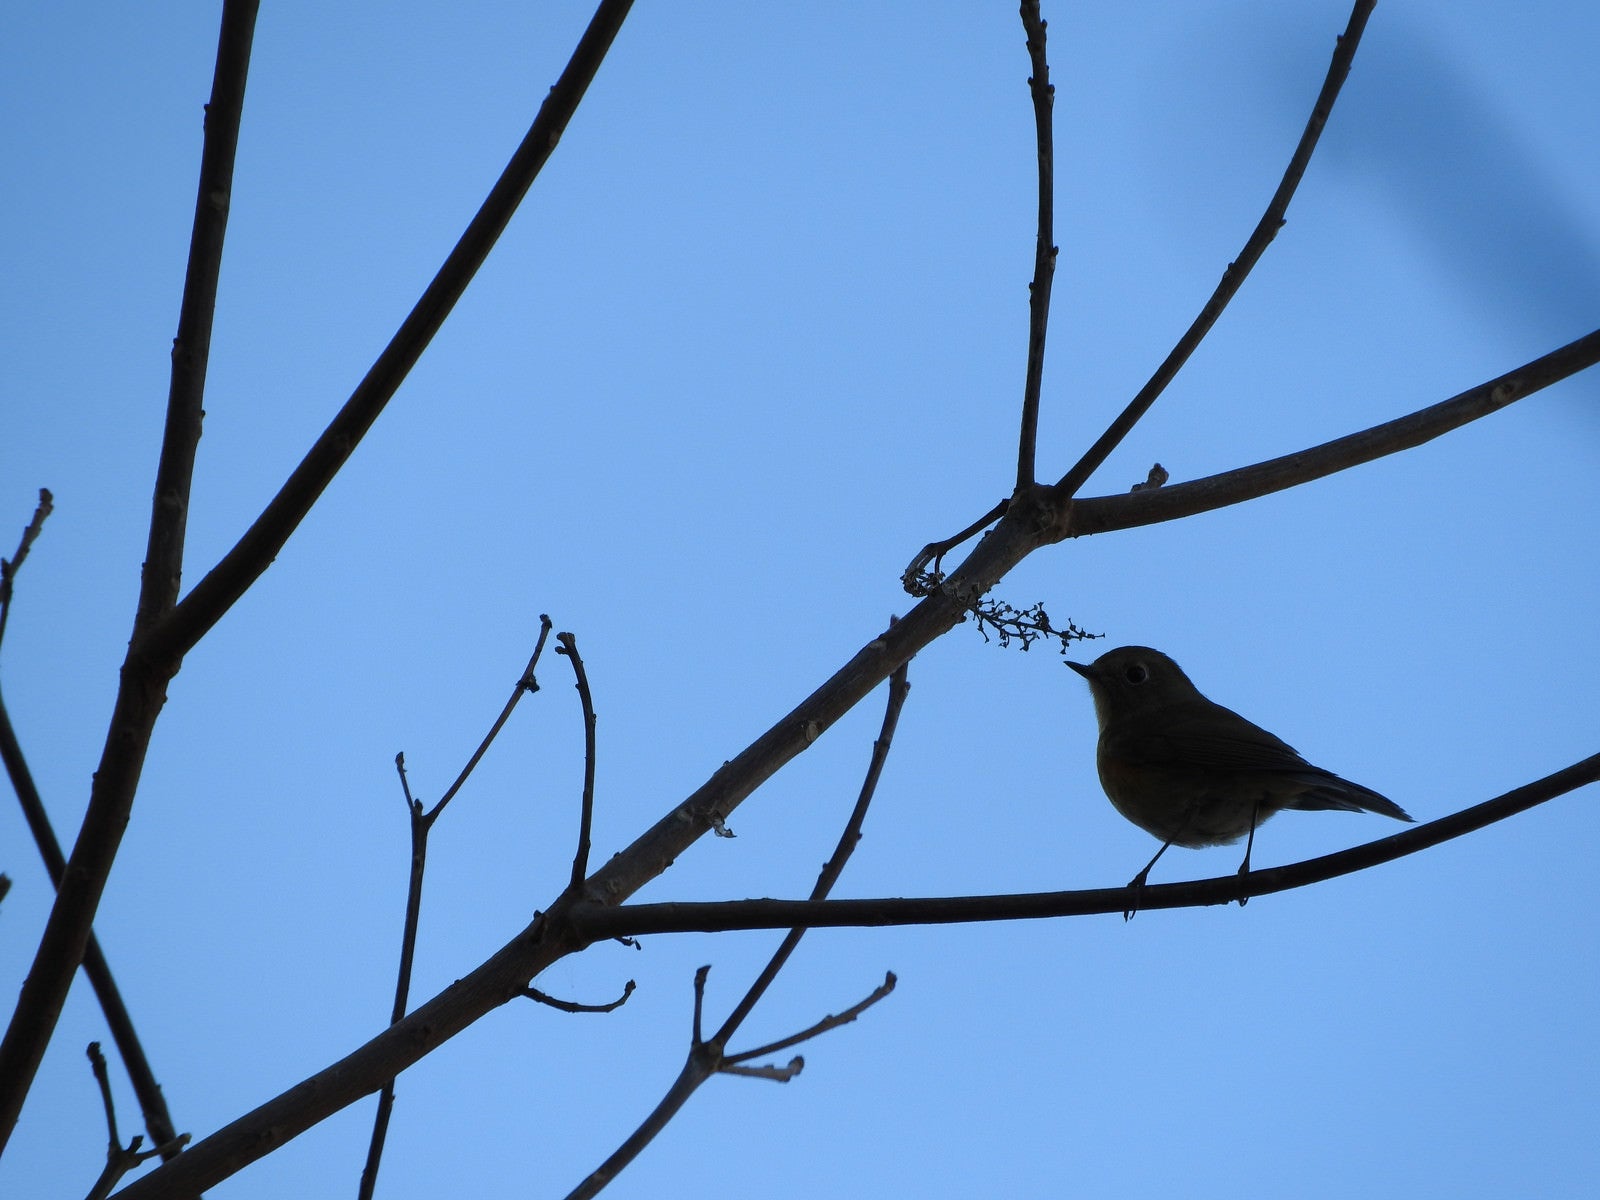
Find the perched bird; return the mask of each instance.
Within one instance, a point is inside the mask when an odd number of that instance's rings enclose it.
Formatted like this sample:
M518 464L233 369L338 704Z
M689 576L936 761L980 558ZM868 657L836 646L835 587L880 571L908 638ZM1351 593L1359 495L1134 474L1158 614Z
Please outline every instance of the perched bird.
M1413 820L1402 808L1380 794L1311 764L1279 738L1202 695L1171 657L1148 647L1128 646L1109 651L1090 664L1066 663L1089 683L1099 726L1097 765L1102 786L1117 811L1161 841L1162 847L1128 886L1141 889L1153 865L1171 844L1191 848L1228 844L1250 836L1240 874L1248 873L1255 827L1283 809L1370 811L1408 822Z

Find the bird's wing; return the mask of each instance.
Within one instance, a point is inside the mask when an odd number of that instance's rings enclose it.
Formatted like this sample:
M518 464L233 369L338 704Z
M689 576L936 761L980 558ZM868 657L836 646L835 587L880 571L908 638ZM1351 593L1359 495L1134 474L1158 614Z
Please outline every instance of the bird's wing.
M1176 707L1151 724L1160 730L1113 737L1115 757L1153 765L1220 771L1267 771L1300 772L1317 770L1281 739L1225 708L1209 704L1204 708Z

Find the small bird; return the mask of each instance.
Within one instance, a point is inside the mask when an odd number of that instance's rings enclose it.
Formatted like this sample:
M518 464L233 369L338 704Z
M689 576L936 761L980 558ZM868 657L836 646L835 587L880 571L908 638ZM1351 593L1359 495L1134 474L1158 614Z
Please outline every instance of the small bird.
M1387 797L1306 762L1291 746L1236 713L1205 698L1171 658L1149 647L1127 646L1109 651L1090 664L1066 663L1089 683L1099 726L1096 766L1106 794L1121 815L1162 841L1161 848L1128 886L1142 888L1152 867L1170 845L1194 848L1228 844L1249 835L1240 875L1248 874L1255 826L1283 809L1370 811L1408 822L1414 819Z

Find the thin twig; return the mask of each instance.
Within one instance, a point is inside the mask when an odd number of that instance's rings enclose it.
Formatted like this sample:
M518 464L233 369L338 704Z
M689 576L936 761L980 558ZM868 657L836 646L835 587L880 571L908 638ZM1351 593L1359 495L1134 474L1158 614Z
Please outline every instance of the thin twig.
M108 1131L108 1159L114 1158L122 1149L106 1062L98 1042L90 1042L87 1048L87 1055L91 1063L92 1071L101 1095Z
M1042 18L1038 0L1023 0L1020 9L1032 71L1029 83L1035 116L1038 178L1038 205L1035 268L1029 291L1030 322L1025 387L1021 421L1016 488L1023 489L1035 484L1035 453L1051 292L1057 252L1053 237L1053 137L1052 120L1054 92L1046 56L1046 23Z
M1077 463L1055 486L1066 499L1074 496L1158 398L1205 337L1283 225L1286 211L1303 175L1350 67L1376 0L1357 0L1344 33L1340 36L1325 79L1303 133L1275 193L1238 257L1229 265L1208 302L1148 382Z
M455 796L507 721L523 694L537 690L534 672L552 626L549 616L541 613L539 634L532 654L498 717L445 795L427 812L411 793L402 751L396 755L395 763L408 815L410 839L410 863L406 906L395 993L391 1013L391 1025L404 1017L408 1003L420 917L420 907L429 833L449 801ZM358 1187L358 1200L372 1200L396 1095L394 1078L390 1078L380 1090L368 1152Z
M583 715L585 735L585 763L578 839L569 886L578 889L586 879L591 845L596 757L596 717L585 669L572 634L567 632L557 633L558 646L557 653L566 656L572 664Z
M540 633L529 661L497 719L456 779L425 817L430 825L460 789L507 721L522 696L538 690L535 670L553 625L547 614L540 614Z
M523 990L523 995L549 1007L571 1014L596 1013L608 1013L614 1011L624 1005L636 989L636 982L630 978L626 984L622 993L616 1000L601 1004L585 1004L559 999L530 986Z
M35 510L19 541L18 548L10 559L0 558L0 642L3 642L14 586L14 577L27 557L34 542L42 532L43 524L53 510L53 496L47 488L41 488Z
M195 453L200 435L205 377L257 0L224 0L211 99L208 105L188 264L174 343L166 422L157 469L148 540L133 629L100 762L93 776L90 797L73 851L0 1048L0 1153L4 1150L56 1026L72 979L85 955L97 909L130 816L146 752L170 682L181 662L181 652L172 647L151 653L147 636L170 616L178 596Z

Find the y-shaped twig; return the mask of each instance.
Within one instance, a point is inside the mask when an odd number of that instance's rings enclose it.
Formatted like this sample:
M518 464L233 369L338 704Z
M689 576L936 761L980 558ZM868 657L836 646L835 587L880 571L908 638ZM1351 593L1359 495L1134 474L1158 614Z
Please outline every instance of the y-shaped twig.
M139 1148L143 1141L142 1135L134 1137L126 1147L121 1144L106 1061L97 1042L91 1042L86 1049L100 1091L108 1129L108 1145L106 1165L88 1194L88 1200L102 1200L110 1195L117 1182L132 1168L158 1155L168 1158L176 1155L189 1140L189 1135L185 1134L151 1150L141 1152Z
M540 614L540 631L534 651L495 722L443 797L428 811L411 795L402 751L395 761L409 817L411 852L407 901L391 1024L400 1020L406 1013L415 954L428 837L432 826L478 764L524 694L539 690L534 671L553 625L549 616ZM395 1080L389 1079L381 1090L368 1152L358 1188L358 1200L371 1200L395 1100Z
M719 1030L708 1041L703 1034L702 1018L705 984L710 966L699 967L695 977L691 1043L685 1065L667 1093L640 1125L606 1160L568 1195L567 1200L579 1200L596 1195L653 1140L705 1080L720 1072L787 1082L804 1067L799 1055L785 1065L745 1066L746 1061L804 1041L850 1021L893 990L896 981L892 971L868 997L840 1014L830 1015L799 1034L735 1055L725 1054L726 1045L791 956L806 928L790 928L771 959ZM861 828L888 754L899 715L910 689L904 664L891 677L886 712L860 793L832 856L823 867L810 899L824 900L836 882L860 837Z
M1288 204L1298 186L1351 65L1361 37L1376 0L1357 0L1345 31L1338 40L1331 64L1305 129L1275 193L1239 256L1229 265L1210 299L1148 382L1076 464L1055 486L1065 498L1073 497L1157 399L1204 338L1283 225Z

